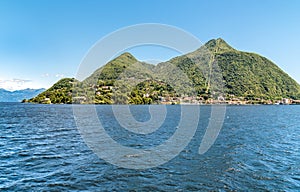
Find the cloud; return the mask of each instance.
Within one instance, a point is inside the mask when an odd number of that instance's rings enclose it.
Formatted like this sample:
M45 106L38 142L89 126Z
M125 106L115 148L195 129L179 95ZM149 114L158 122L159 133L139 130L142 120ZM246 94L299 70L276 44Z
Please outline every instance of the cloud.
M47 73L40 75L43 77L49 77L49 74Z
M21 79L16 78L9 80L0 80L0 88L1 88L12 91L16 90L25 89L29 87L30 85L31 87L32 80L25 79Z
M58 78L62 78L66 75L62 74L55 74L55 75L47 73L45 73L41 75L43 78L53 77Z
M17 83L21 83L21 84L25 83L32 82L32 80L22 79L18 79L14 78L13 80L7 80L9 81Z
M62 74L56 74L55 77L59 78L63 78L65 76Z
M57 73L59 74L53 74L45 73L40 76L40 79L36 80L24 79L17 78L9 79L2 80L4 79L0 79L0 88L2 88L11 91L20 90L29 88L38 89L36 88L46 87L50 86L53 81L57 81L57 79L60 79L66 76L63 74Z

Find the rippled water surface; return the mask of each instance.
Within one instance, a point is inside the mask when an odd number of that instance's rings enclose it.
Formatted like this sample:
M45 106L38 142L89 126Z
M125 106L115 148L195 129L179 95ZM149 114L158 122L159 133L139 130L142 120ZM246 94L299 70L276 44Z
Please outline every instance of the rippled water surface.
M198 155L198 148L210 118L210 106L201 106L200 124L194 137L188 146L174 159L158 167L145 170L132 170L118 167L109 164L99 158L87 147L76 128L71 105L41 105L10 103L0 103L0 191L7 191L156 191L272 191L300 191L300 106L228 106L223 127L213 147L203 155ZM160 144L174 133L180 112L180 106L167 106L167 117L165 122L157 132L146 136L133 134L124 129L117 123L110 106L96 106L100 121L104 122L107 133L121 144L129 147L140 148L152 147ZM144 121L150 118L148 111L148 106L131 106L131 110L137 120Z

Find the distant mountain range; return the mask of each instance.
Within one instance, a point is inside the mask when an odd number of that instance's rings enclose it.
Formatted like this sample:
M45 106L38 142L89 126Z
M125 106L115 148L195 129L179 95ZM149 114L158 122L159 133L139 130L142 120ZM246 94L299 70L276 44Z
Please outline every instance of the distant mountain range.
M10 91L4 89L0 89L0 102L20 102L24 99L29 99L36 96L46 90L42 88L43 89L26 89L22 90Z
M300 85L275 64L266 58L257 54L237 50L228 45L223 39L212 39L198 49L191 53L176 57L168 61L153 65L139 61L129 53L124 53L97 70L86 79L81 82L73 78L68 78L62 79L56 83L49 89L28 101L30 102L41 103L84 103L109 104L145 104L158 103L166 98L170 101L177 103L180 99L197 99L206 102L217 99L226 100L238 100L245 103L266 102L271 103L284 98L293 99L300 99Z

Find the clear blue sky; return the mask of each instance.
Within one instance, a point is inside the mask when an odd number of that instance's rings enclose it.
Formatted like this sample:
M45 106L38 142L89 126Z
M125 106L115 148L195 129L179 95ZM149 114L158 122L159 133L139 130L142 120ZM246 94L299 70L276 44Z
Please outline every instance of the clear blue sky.
M102 37L120 28L135 24L146 23L161 23L176 26L191 33L204 42L214 38L221 37L234 47L241 50L259 53L273 61L300 83L300 69L299 65L300 47L300 1L296 0L283 1L267 0L193 0L186 1L164 0L153 0L149 1L133 0L101 0L95 1L89 0L85 1L73 0L22 0L18 1L10 0L0 0L0 88L18 89L28 87L43 87L47 88L62 77L74 77L82 59L92 45ZM166 60L177 54L170 51L161 52L161 48L155 49L151 48L151 51L133 51L137 58L143 60L153 59L158 60Z

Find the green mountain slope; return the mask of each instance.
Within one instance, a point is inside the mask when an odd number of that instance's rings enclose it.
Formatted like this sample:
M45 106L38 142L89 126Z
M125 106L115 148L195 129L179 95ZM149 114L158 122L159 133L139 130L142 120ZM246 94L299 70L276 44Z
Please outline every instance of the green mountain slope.
M28 100L27 102L38 103L48 104L53 103L59 104L61 103L65 103L69 104L72 103L72 91L74 84L78 82L76 79L72 78L65 78L60 80L56 83L50 88L43 92L37 96L33 98Z
M90 76L83 81L84 83L89 84L93 84L99 80L110 81L111 84L113 84L125 70L126 71L128 72L128 68L133 65L135 66L136 71L139 71L139 75L143 76L148 75L148 71L144 71L137 69L141 67L144 68L149 68L149 69L154 66L152 65L140 62L134 56L127 52L126 52L109 62L104 66L98 69ZM130 69L133 70L135 69ZM136 73L135 76L137 75Z
M300 85L276 65L268 59L257 54L239 51L232 48L222 39L209 41L206 45L206 47L211 50L215 49L214 56L216 61L222 72L225 86L225 93L232 94L238 96L252 97L269 98L283 97L297 99L300 95Z
M271 61L257 54L239 51L231 47L222 39L213 39L208 42L202 47L194 52L171 59L169 62L174 64L182 70L192 81L195 87L200 95L211 94L213 91L225 93L226 96L233 95L236 97L244 97L250 99L258 98L269 99L278 99L282 97L296 99L300 97L300 85Z
M43 103L51 101L51 103L71 103L73 98L73 102L78 103L85 103L108 104L119 103L145 104L156 103L163 98L168 98L172 97L176 101L180 98L190 96L198 97L205 100L216 99L221 96L227 99L233 98L242 98L246 100L257 100L257 98L267 100L273 100L285 98L300 99L300 88L299 84L272 62L264 57L257 54L239 51L231 47L223 39L213 39L208 42L197 50L188 54L176 57L166 62L160 63L156 66L139 61L129 53L124 53L97 70L82 82L72 79L64 79L59 81L52 87L28 102Z

